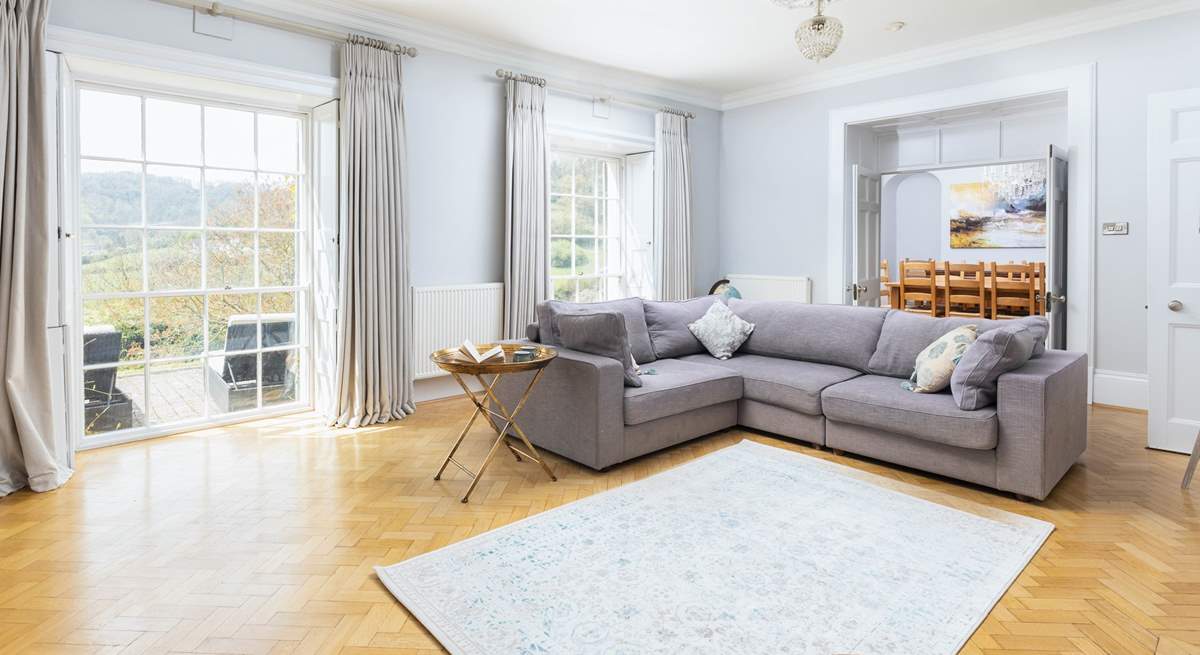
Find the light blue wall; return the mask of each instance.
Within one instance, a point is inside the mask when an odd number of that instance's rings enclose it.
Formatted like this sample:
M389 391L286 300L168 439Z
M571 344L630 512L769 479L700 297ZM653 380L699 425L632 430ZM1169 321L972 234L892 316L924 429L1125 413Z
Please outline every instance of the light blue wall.
M1123 237L1097 237L1096 368L1139 373L1146 372L1146 102L1149 93L1200 86L1200 11L1104 31L724 112L721 130L720 189L721 269L745 273L813 276L817 301L826 301L826 217L829 113L832 109L946 89L1048 69L1097 62L1098 85L1097 222L1130 221L1131 235Z
M413 284L419 286L498 282L503 280L504 216L504 86L494 75L497 62L477 60L422 47L419 58L405 60L405 98L410 194L410 229ZM53 0L50 24L322 75L338 75L337 47L329 42L238 21L232 42L192 33L192 11L145 0ZM696 287L704 290L717 273L718 162L720 121L718 112L688 107L699 115L692 125ZM551 104L551 123L594 131L637 133L653 140L654 112L614 105L609 120L591 118L590 102L555 99ZM667 101L644 98L658 104L675 104Z

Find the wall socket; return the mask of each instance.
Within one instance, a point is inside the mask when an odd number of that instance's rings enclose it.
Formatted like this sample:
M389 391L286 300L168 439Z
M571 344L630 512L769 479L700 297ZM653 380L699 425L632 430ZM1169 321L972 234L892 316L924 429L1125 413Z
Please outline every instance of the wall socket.
M1102 224L1102 235L1108 236L1129 235L1129 222L1107 222Z

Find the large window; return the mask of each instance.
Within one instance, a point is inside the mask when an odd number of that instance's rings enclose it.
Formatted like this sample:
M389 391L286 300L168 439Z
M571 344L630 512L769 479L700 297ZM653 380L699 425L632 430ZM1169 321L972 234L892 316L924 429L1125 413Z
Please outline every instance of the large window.
M306 223L301 190L304 184L304 116L85 85L78 93L78 158L76 222L79 239L78 297L83 326L83 427L85 435L131 431L150 432L303 401L307 352L302 340L306 288L299 255Z
M591 302L620 296L624 294L622 244L622 159L559 151L552 153L551 180L550 263L551 290L553 297L560 300Z

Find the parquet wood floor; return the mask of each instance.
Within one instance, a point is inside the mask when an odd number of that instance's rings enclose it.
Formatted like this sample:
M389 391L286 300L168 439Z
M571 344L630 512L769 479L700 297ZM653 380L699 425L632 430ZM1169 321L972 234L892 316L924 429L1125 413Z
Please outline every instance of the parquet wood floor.
M1089 450L1047 502L1027 504L1001 494L748 431L731 429L597 474L551 455L560 482L550 483L536 466L499 456L467 506L457 502L466 482L460 472L436 483L430 477L468 412L467 402L456 399L421 405L419 413L397 424L352 431L331 431L312 415L292 416L81 453L75 478L64 489L48 494L17 493L0 501L0 653L435 653L437 642L390 597L372 573L372 565L395 562L564 503L638 479L748 437L891 478L952 501L971 501L1052 521L1059 528L963 650L970 655L1200 653L1200 487L1185 493L1178 488L1186 457L1145 450L1145 415L1108 409L1092 410ZM464 457L480 457L488 439L478 427Z

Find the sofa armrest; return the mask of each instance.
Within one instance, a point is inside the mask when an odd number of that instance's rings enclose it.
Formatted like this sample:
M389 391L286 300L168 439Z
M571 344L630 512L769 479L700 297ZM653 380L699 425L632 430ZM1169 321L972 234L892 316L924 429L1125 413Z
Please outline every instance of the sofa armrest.
M1041 500L1045 498L1087 447L1087 426L1088 361L1085 353L1049 350L1041 357L1033 359L1017 370L1004 374L999 378L997 391L999 428L997 450L997 488Z
M558 357L545 367L543 376L532 392L517 420L526 434L535 445L598 470L621 461L624 449L624 378L621 363L613 359L557 347ZM511 411L534 373L504 375L497 386L497 395Z

